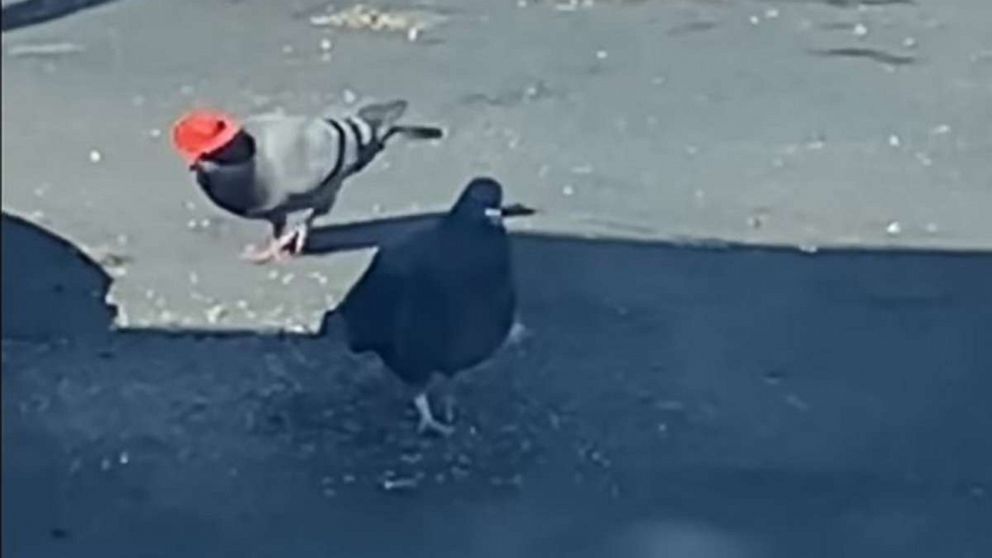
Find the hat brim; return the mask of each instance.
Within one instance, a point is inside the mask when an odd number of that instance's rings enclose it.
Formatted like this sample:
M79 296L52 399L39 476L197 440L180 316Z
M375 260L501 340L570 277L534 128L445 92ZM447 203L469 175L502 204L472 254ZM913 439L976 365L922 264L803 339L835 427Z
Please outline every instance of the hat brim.
M241 126L232 119L226 118L223 121L225 125L219 133L193 147L184 144L178 139L176 130L174 131L173 140L173 145L180 156L190 167L201 159L222 149L230 144L237 136L241 131Z

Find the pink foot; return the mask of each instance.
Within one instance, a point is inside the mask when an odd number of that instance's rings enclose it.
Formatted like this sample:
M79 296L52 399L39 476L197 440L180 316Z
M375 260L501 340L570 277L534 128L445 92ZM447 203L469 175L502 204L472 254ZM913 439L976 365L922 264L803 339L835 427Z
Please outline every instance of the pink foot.
M286 260L288 256L284 246L282 246L277 242L273 241L264 247L260 248L250 245L246 247L241 256L241 258L252 263L262 265L274 261L278 262Z
M263 264L271 262L283 262L301 253L306 239L306 229L294 229L277 239L273 239L263 248L257 248L253 246L247 246L242 255L242 258L256 264Z

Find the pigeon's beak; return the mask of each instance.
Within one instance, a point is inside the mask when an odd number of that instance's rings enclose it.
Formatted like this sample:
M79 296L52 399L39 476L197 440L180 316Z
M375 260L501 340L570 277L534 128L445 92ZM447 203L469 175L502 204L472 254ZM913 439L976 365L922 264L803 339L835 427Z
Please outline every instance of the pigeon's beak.
M496 224L501 224L503 217L503 210L498 207L494 208L486 208L484 211L486 217L491 223Z

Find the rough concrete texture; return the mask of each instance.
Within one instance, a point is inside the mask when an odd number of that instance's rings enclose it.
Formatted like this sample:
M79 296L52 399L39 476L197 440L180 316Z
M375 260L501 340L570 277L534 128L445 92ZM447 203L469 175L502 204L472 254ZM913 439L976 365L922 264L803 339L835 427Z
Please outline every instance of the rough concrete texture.
M984 0L833 2L800 1L400 2L382 5L390 31L338 28L361 23L360 11L329 15L326 3L198 0L89 2L4 1L2 92L3 270L3 552L9 556L518 557L742 558L779 557L975 557L992 555L991 347L992 207L992 4ZM525 336L460 382L456 435L446 440L418 437L407 395L374 360L345 353L334 313L313 333L360 272L376 243L423 223L476 174L492 174L506 183L509 199L541 210L511 222ZM351 182L315 238L315 253L284 265L257 268L236 259L243 244L263 238L264 226L233 220L207 204L168 145L168 126L187 107L210 104L236 113L349 111L366 99L408 98L413 120L442 124L450 135L438 143L398 144ZM785 247L692 246L702 239ZM117 313L101 304L109 281Z

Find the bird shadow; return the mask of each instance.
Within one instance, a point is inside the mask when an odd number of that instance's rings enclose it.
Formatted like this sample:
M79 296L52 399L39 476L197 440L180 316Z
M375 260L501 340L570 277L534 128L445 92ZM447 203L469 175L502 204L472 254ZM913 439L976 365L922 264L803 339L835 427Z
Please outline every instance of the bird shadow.
M308 255L316 255L374 247L431 226L444 216L446 212L430 212L418 214L390 217L353 223L337 224L313 228L309 233L303 252ZM503 207L503 215L509 219L536 215L540 210L520 204L512 204Z

